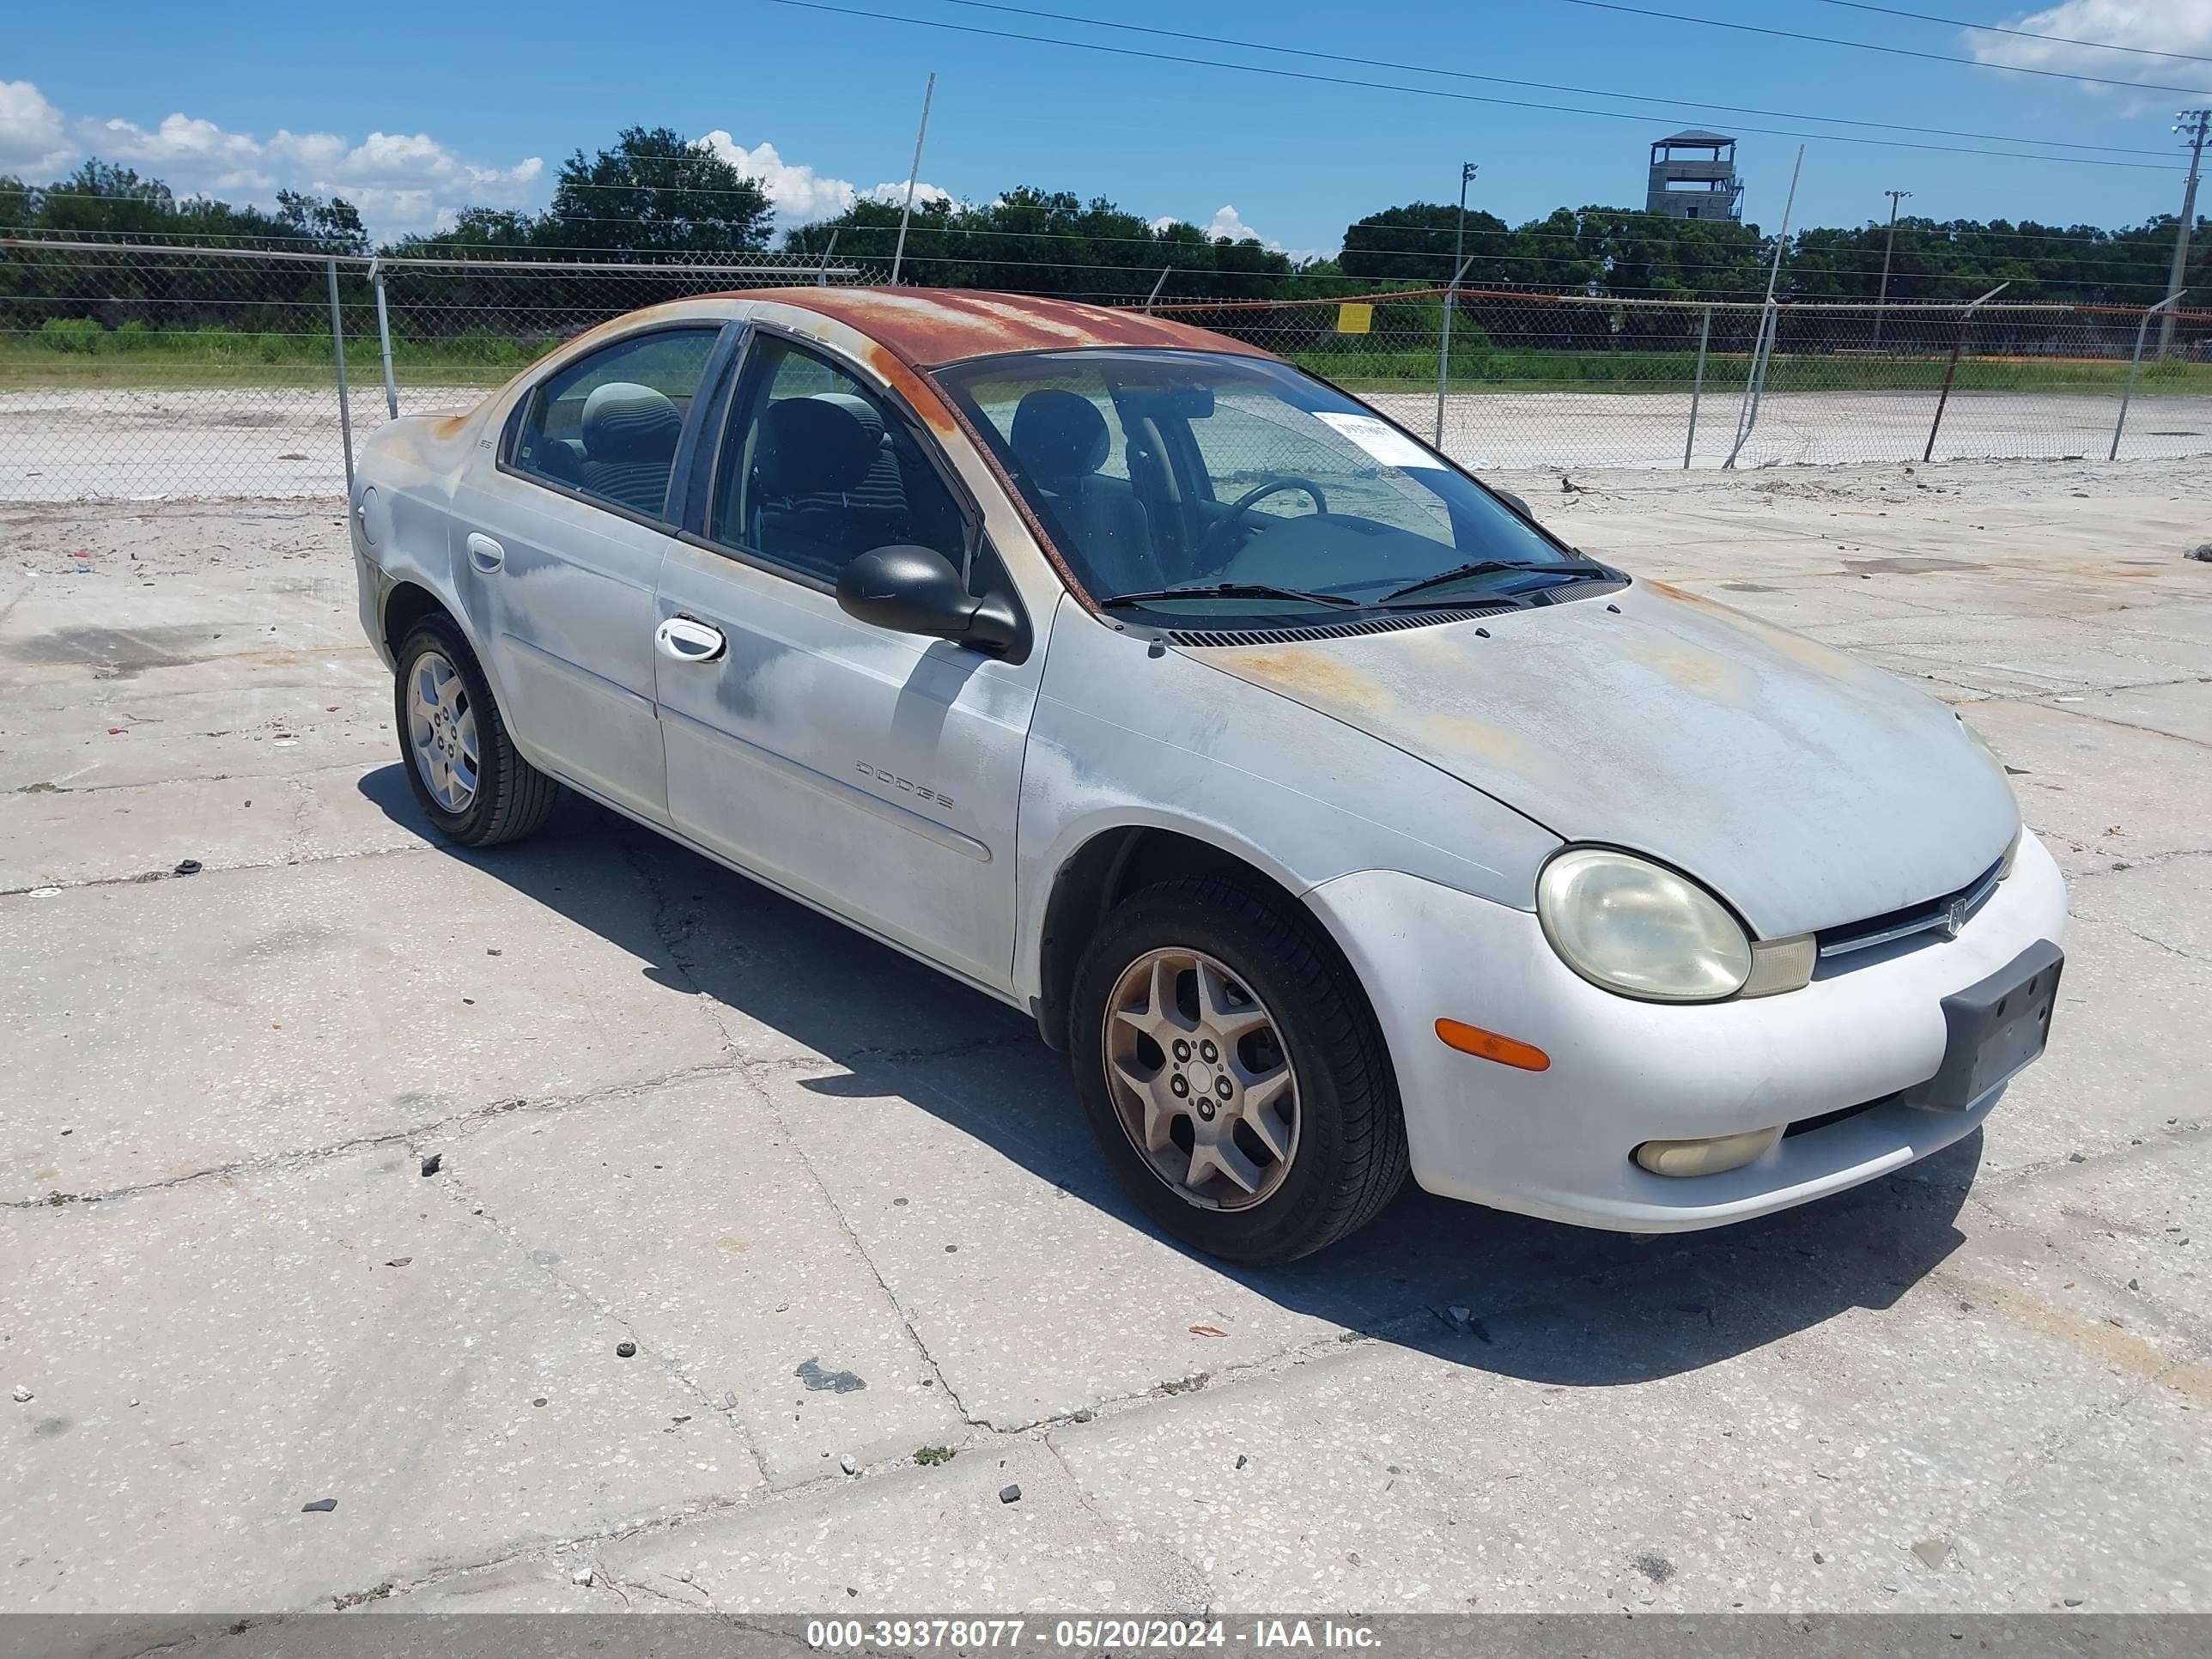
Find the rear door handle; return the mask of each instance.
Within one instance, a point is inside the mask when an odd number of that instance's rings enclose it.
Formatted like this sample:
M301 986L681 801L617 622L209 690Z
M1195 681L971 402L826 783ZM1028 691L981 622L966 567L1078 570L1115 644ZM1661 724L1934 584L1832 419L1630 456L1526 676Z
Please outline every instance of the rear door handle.
M500 570L503 565L504 550L500 543L489 536L477 532L471 532L466 538L466 549L471 562L477 570L483 574L493 574Z
M727 642L720 630L686 617L671 617L659 623L654 634L654 646L660 654L674 661L687 663L713 662L723 654Z

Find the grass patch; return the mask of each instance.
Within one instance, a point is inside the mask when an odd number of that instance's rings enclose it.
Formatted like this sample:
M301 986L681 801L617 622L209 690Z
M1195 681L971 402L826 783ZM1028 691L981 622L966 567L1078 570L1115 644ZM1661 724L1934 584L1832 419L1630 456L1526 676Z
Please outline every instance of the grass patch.
M88 319L52 319L38 330L0 332L0 389L147 388L318 388L334 386L332 341L328 334L256 332L215 327L163 331L131 321L111 331ZM477 333L435 341L393 341L394 376L405 386L491 386L531 363L557 343ZM374 336L346 340L348 381L356 388L380 386L383 363Z
M914 1455L914 1462L920 1466L929 1467L945 1464L952 1460L956 1454L954 1449L944 1446L926 1444L917 1449Z
M132 320L110 331L91 319L49 319L38 329L0 331L0 390L100 388L321 388L333 384L329 334L259 332L215 326L161 331ZM1498 345L1477 333L1454 344L1450 391L1462 394L1568 392L1682 394L1697 375L1695 350L1527 349ZM434 340L394 340L394 376L404 387L490 387L535 361L558 342L478 331ZM1784 350L1772 362L1767 389L1777 395L1813 392L1936 392L1942 383L1948 354L1905 356L1795 354ZM1335 337L1325 345L1288 350L1289 360L1354 392L1419 392L1434 388L1437 361L1433 346ZM1953 386L1960 392L2120 392L2129 379L2125 361L1989 356L1962 357ZM2145 362L2136 388L2138 395L2212 394L2212 362ZM1703 386L1711 394L1741 392L1751 364L1748 352L1711 350ZM346 341L349 383L370 392L382 382L382 362L374 333Z

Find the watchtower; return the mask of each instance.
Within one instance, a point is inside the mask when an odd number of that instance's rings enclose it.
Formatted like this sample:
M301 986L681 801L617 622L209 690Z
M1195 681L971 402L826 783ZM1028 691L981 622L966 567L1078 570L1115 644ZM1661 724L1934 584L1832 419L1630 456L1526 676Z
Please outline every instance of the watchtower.
M1741 222L1742 187L1735 166L1735 139L1703 130L1688 130L1659 141L1651 145L1646 211L1667 217Z

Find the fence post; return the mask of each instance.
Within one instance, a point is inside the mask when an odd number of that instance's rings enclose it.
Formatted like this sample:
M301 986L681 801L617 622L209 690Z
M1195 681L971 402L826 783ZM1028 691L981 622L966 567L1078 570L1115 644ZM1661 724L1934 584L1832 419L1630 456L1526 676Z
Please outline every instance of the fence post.
M1150 313L1173 269L1171 265L1164 267L1149 293L1143 308L1146 313Z
M386 295L385 276L379 259L371 258L370 275L374 294L383 378L389 418L397 419L398 415L394 371Z
M1744 402L1740 407L1738 428L1732 448L1723 465L1724 470L1731 470L1755 428L1763 394L1766 369L1778 330L1778 308L1771 295L1765 304L1747 374Z
M347 497L350 501L353 487L354 472L346 363L337 276L337 261L334 258L326 262L326 270L343 447Z
M2139 322L2130 371L2121 402L2107 461L2116 460L2124 421L2137 380L2149 320L2154 314L2177 306L2187 290L2184 289L2147 308Z
M1437 385L1434 439L1434 447L1442 452L1443 448L1446 400L1452 327L1457 288L1474 257L1470 256L1462 261L1444 294L1437 374Z
M1691 468L1707 350L1713 308L1709 305L1704 310L1684 453L1683 470Z
M839 234L839 228L833 226L817 275L817 286L826 286L828 269Z
M1945 410L1966 334L1975 311L2010 284L2007 282L1969 303L1961 313L1927 442L1923 451L1923 465L1930 460L1935 442Z

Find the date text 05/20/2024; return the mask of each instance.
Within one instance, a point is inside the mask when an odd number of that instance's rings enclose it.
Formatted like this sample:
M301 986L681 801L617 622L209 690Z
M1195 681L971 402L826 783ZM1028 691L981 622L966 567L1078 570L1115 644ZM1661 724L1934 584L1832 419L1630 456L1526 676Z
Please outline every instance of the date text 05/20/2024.
M1066 1618L1050 1621L978 1617L975 1618L810 1620L805 1634L808 1647L824 1651L888 1648L900 1650L1010 1649L1035 1644L1060 1650L1171 1650L1243 1647L1257 1650L1368 1650L1376 1645L1379 1637L1369 1626L1327 1619L1265 1618L1241 1620L1123 1618Z

